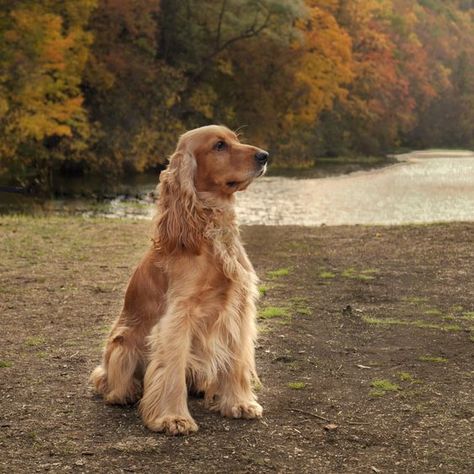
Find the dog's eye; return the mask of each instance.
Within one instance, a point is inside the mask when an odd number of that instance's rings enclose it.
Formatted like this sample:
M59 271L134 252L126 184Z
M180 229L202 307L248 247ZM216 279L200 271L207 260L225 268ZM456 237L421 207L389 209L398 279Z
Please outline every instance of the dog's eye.
M223 151L226 147L227 146L225 142L223 141L219 141L214 145L215 150L219 151Z

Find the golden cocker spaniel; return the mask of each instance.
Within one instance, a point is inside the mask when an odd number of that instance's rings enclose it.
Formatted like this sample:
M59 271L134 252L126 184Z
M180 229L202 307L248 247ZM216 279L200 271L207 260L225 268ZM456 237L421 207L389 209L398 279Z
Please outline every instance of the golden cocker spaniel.
M166 169L160 176L158 210L154 225L154 243L135 271L127 287L123 309L113 325L104 350L102 363L91 373L91 381L96 391L110 404L133 403L141 397L139 408L144 422L149 429L174 435L194 432L198 428L189 411L187 404L188 390L202 392L207 406L227 417L240 418L257 418L263 414L252 387L252 381L257 379L255 364L257 277L240 240L234 207L234 192L246 189L253 179L265 173L268 153L256 147L241 143L235 133L222 126L211 125L192 130L182 135Z

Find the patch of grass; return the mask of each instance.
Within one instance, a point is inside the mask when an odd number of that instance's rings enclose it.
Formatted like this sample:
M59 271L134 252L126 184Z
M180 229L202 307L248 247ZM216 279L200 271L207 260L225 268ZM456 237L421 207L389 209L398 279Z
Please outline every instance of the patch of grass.
M324 270L319 273L319 277L323 279L332 279L336 277L336 274L332 272Z
M290 269L288 268L279 268L279 269L267 272L267 277L270 279L276 279L281 277L286 276L290 273Z
M297 381L299 382L290 382L288 383L288 387L293 390L301 390L305 388L306 387L306 383Z
M463 330L463 328L456 324L442 324L441 326L440 324L440 329L444 331L459 331Z
M448 361L448 359L443 357L432 356L428 355L422 355L424 356L420 356L419 359L420 361L438 363L447 363Z
M424 314L428 315L437 316L441 316L442 314L442 313L439 309L435 308L431 308L424 311Z
M378 272L378 270L370 268L368 269L358 270L352 267L351 267L344 270L341 274L342 277L347 278L365 281L373 280L376 278L373 274Z
M463 306L459 305L453 305L450 309L451 313L452 312L458 313L464 310ZM474 316L474 311L473 314Z
M40 346L45 344L46 340L42 337L38 336L32 336L25 339L25 343L27 346L34 347Z
M428 302L428 298L426 297L411 296L409 297L404 297L403 300L411 304L417 305Z
M41 351L36 354L36 357L40 359L44 359L47 358L47 352Z
M293 297L289 300L292 304L292 309L295 313L303 315L311 315L312 313L311 307L308 304L308 299L304 297Z
M254 380L252 384L252 386L255 392L260 392L262 390L263 386L261 382L260 381L256 381Z
M297 296L293 296L295 297L291 297L290 300L292 303L299 304L305 304L308 302L308 298L307 297Z
M264 285L260 285L258 288L259 294L263 296L265 296L266 295L268 291L268 287Z
M433 329L445 331L461 331L462 329L458 324L429 323L421 320L409 321L400 319L392 318L379 318L363 316L362 319L366 323L374 325L392 325L409 326L413 326L419 328L429 329Z
M344 270L341 275L346 278L354 278L356 274L356 272L355 268L350 267L350 268Z
M4 360L0 360L0 368L8 368L13 366L12 362Z
M388 392L392 392L400 390L400 386L386 379L377 379L372 381L370 385L374 388L370 393L371 396L383 396Z
M397 373L398 376L401 381L408 381L410 382L414 381L414 378L410 373L402 371Z
M275 318L288 317L288 309L284 307L269 306L269 307L262 308L259 312L259 318L262 319L271 319Z
M470 311L468 312L464 312L462 318L462 319L472 321L470 320L474 321L474 311Z

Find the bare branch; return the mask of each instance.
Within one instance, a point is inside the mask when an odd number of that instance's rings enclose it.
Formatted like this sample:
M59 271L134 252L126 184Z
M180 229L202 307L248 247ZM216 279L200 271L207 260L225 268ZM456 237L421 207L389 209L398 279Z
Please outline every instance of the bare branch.
M222 23L223 18L227 2L227 0L223 0L221 8L219 15L217 31L215 45L215 49L218 49L220 46L221 31Z
M221 9L219 17L218 38L216 36L216 42L214 50L209 55L203 59L201 67L191 78L191 82L195 82L199 79L213 59L222 52L230 47L234 43L257 36L266 28L272 15L271 11L267 10L267 14L262 24L257 27L258 21L258 10L256 13L253 23L246 29L235 37L230 38L220 45L220 44L221 28L223 13L226 2L226 0L224 0Z

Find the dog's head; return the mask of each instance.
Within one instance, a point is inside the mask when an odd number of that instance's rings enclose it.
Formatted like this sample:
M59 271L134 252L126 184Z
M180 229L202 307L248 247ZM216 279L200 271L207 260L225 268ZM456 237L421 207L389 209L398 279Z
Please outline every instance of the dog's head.
M194 171L193 177L195 188L198 192L214 193L223 197L244 189L251 183L253 179L265 173L268 159L268 152L253 146L241 143L236 133L223 126L211 125L192 130L182 135L179 141L176 152L171 159L171 161L177 160L190 161Z
M259 148L241 143L236 134L224 126L211 125L188 131L180 137L175 153L171 156L169 166L160 176L159 196L161 212L157 225L159 246L171 252L180 248L198 252L207 217L203 211L203 203L198 196L210 196L215 199L226 200L237 191L244 190L255 178L265 174L269 153Z

